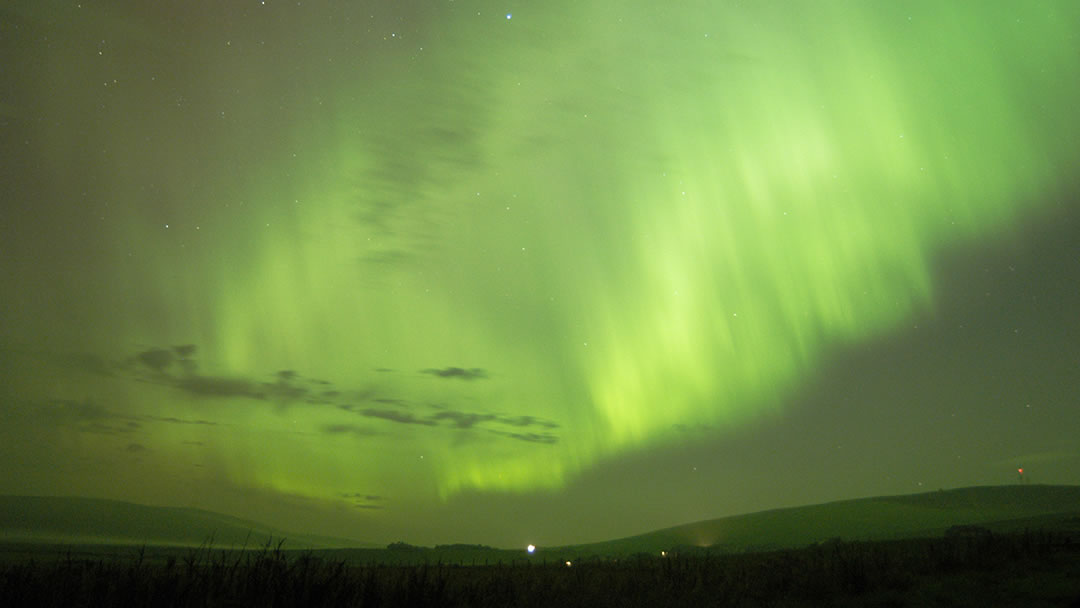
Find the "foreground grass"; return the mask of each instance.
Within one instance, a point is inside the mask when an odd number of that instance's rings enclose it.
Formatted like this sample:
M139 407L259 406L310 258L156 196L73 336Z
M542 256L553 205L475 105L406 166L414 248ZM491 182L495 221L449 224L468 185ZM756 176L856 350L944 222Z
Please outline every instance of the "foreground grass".
M140 550L127 559L80 559L69 555L0 564L0 606L151 606L174 607L205 606L407 606L412 607L473 606L590 606L805 606L828 605L875 606L937 605L960 606L1080 606L1080 545L1066 534L1040 531L1011 534L880 542L832 542L803 549L739 555L689 555L575 562L569 568L563 562L481 566L353 564L283 551L280 545L247 552L217 552L205 549L161 560L148 560Z

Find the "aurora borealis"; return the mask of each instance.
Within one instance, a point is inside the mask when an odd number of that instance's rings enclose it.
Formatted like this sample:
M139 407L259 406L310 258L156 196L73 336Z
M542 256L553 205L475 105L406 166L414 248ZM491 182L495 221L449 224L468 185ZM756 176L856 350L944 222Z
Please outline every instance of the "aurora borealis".
M481 542L510 546L599 540L721 515L824 500L1013 481L1019 465L1040 483L1079 483L1080 338L1076 168L1080 165L1080 5L1070 1L683 3L429 1L325 3L267 2L18 2L0 11L0 120L4 190L0 228L0 463L5 469L0 493L89 496L207 508L303 530L380 542Z

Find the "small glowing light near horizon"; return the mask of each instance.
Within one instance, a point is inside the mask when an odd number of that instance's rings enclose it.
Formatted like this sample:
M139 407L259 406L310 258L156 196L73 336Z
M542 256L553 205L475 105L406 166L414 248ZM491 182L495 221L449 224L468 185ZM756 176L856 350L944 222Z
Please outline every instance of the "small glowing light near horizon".
M527 547L527 552L530 554L534 553L536 548L535 545L529 544Z
M1022 475L1024 471L1022 467L1020 468L1018 468L1018 473Z
M661 555L662 557L666 557L667 555L666 551L661 551Z
M507 13L506 15L506 19L508 20L512 19L512 13Z
M567 567L571 567L572 566L572 562L570 561L566 561L565 563Z

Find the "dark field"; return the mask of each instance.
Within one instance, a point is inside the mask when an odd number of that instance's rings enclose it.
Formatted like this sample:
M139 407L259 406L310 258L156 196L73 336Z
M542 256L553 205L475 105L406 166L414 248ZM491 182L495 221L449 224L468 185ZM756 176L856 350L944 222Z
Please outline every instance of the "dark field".
M123 549L121 555L107 558L72 553L20 553L11 546L0 566L0 606L88 606L485 606L833 606L1080 606L1080 540L1072 532L1043 530L996 534L980 529L971 534L950 537L870 542L833 541L801 549L722 556L689 550L666 556L640 555L616 560L547 555L485 565L360 563L269 546L253 551Z

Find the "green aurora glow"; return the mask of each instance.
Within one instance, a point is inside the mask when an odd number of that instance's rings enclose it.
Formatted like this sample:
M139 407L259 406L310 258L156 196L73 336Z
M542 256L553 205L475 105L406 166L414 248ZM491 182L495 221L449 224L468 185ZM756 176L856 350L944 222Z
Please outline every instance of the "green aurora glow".
M428 504L497 492L559 491L607 462L682 442L688 429L705 428L727 438L788 415L799 389L814 380L831 353L892 335L937 308L934 263L943 255L999 237L1047 212L1079 162L1080 3L934 2L727 3L561 3L460 6L335 9L277 6L165 15L166 9L13 9L4 27L52 33L58 44L30 66L3 118L29 135L23 152L46 183L28 189L46 204L9 215L24 227L7 242L25 265L6 259L3 342L12 374L4 397L27 414L8 426L29 437L49 418L49 446L69 454L99 454L119 445L143 459L143 472L109 473L123 464L32 473L22 492L68 484L77 491L137 497L129 484L174 479L173 490L148 489L151 498L229 485L326 504L359 501L370 521L396 530Z

